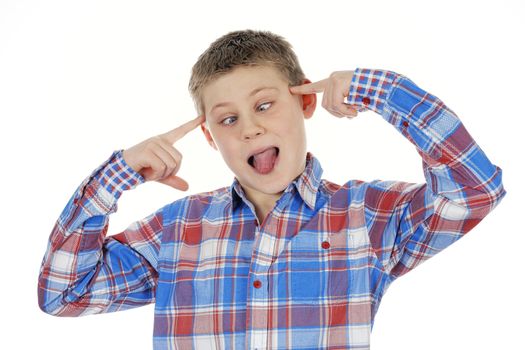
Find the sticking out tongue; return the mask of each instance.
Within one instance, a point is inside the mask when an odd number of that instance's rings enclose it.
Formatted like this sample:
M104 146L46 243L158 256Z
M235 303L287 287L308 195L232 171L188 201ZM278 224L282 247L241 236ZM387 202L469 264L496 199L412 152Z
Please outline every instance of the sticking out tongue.
M266 174L272 171L277 157L277 148L273 147L255 155L253 159L253 165L257 172L262 174Z

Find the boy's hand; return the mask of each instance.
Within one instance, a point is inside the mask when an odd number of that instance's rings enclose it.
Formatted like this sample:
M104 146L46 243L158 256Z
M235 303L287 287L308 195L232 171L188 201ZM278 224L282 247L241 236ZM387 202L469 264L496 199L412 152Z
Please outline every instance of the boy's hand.
M123 154L124 161L132 168L143 176L146 181L157 181L179 190L186 191L189 187L188 183L184 180L176 175L180 168L182 158L182 154L172 146L173 144L205 121L205 116L200 116L172 130L148 139L124 151Z
M345 104L344 101L347 96L354 72L352 71L336 71L331 74L330 77L316 82L290 87L290 92L293 94L302 95L323 92L323 97L322 106L330 113L337 117L342 117L353 118L357 116L357 109L351 105Z

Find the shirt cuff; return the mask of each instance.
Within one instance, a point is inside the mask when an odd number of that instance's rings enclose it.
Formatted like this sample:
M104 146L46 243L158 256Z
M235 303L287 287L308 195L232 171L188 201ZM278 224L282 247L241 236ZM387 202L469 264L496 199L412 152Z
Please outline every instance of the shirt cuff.
M137 172L126 163L122 155L123 150L119 150L114 152L103 168L98 171L94 178L104 188L118 199L121 195L123 191L129 190L134 188L140 184L144 183L145 179Z
M393 85L396 80L403 76L391 71L375 69L356 68L353 75L349 90L349 94L345 103L352 105L357 106L359 113L369 109L377 113L382 114L385 103L391 91Z

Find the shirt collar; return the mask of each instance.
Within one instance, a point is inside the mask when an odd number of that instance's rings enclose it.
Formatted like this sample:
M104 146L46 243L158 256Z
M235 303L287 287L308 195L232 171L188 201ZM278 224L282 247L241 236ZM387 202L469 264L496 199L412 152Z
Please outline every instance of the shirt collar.
M291 183L287 187L284 192L290 192L295 188L305 203L313 210L315 206L318 189L321 181L321 177L323 170L319 161L315 158L311 152L307 152L306 159L306 165L304 171ZM233 183L230 188L232 199L232 208L236 208L241 202L249 203L240 184L235 177Z

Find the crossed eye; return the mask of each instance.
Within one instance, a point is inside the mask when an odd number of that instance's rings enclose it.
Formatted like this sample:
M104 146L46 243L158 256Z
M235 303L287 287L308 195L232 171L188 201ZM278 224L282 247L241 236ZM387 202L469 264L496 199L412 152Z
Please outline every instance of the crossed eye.
M226 125L230 125L234 123L237 119L237 117L235 116L231 116L227 117L221 121L221 124ZM265 111L269 109L272 103L270 102L267 102L260 104L257 108L258 111ZM263 106L268 106L263 108L262 108Z

